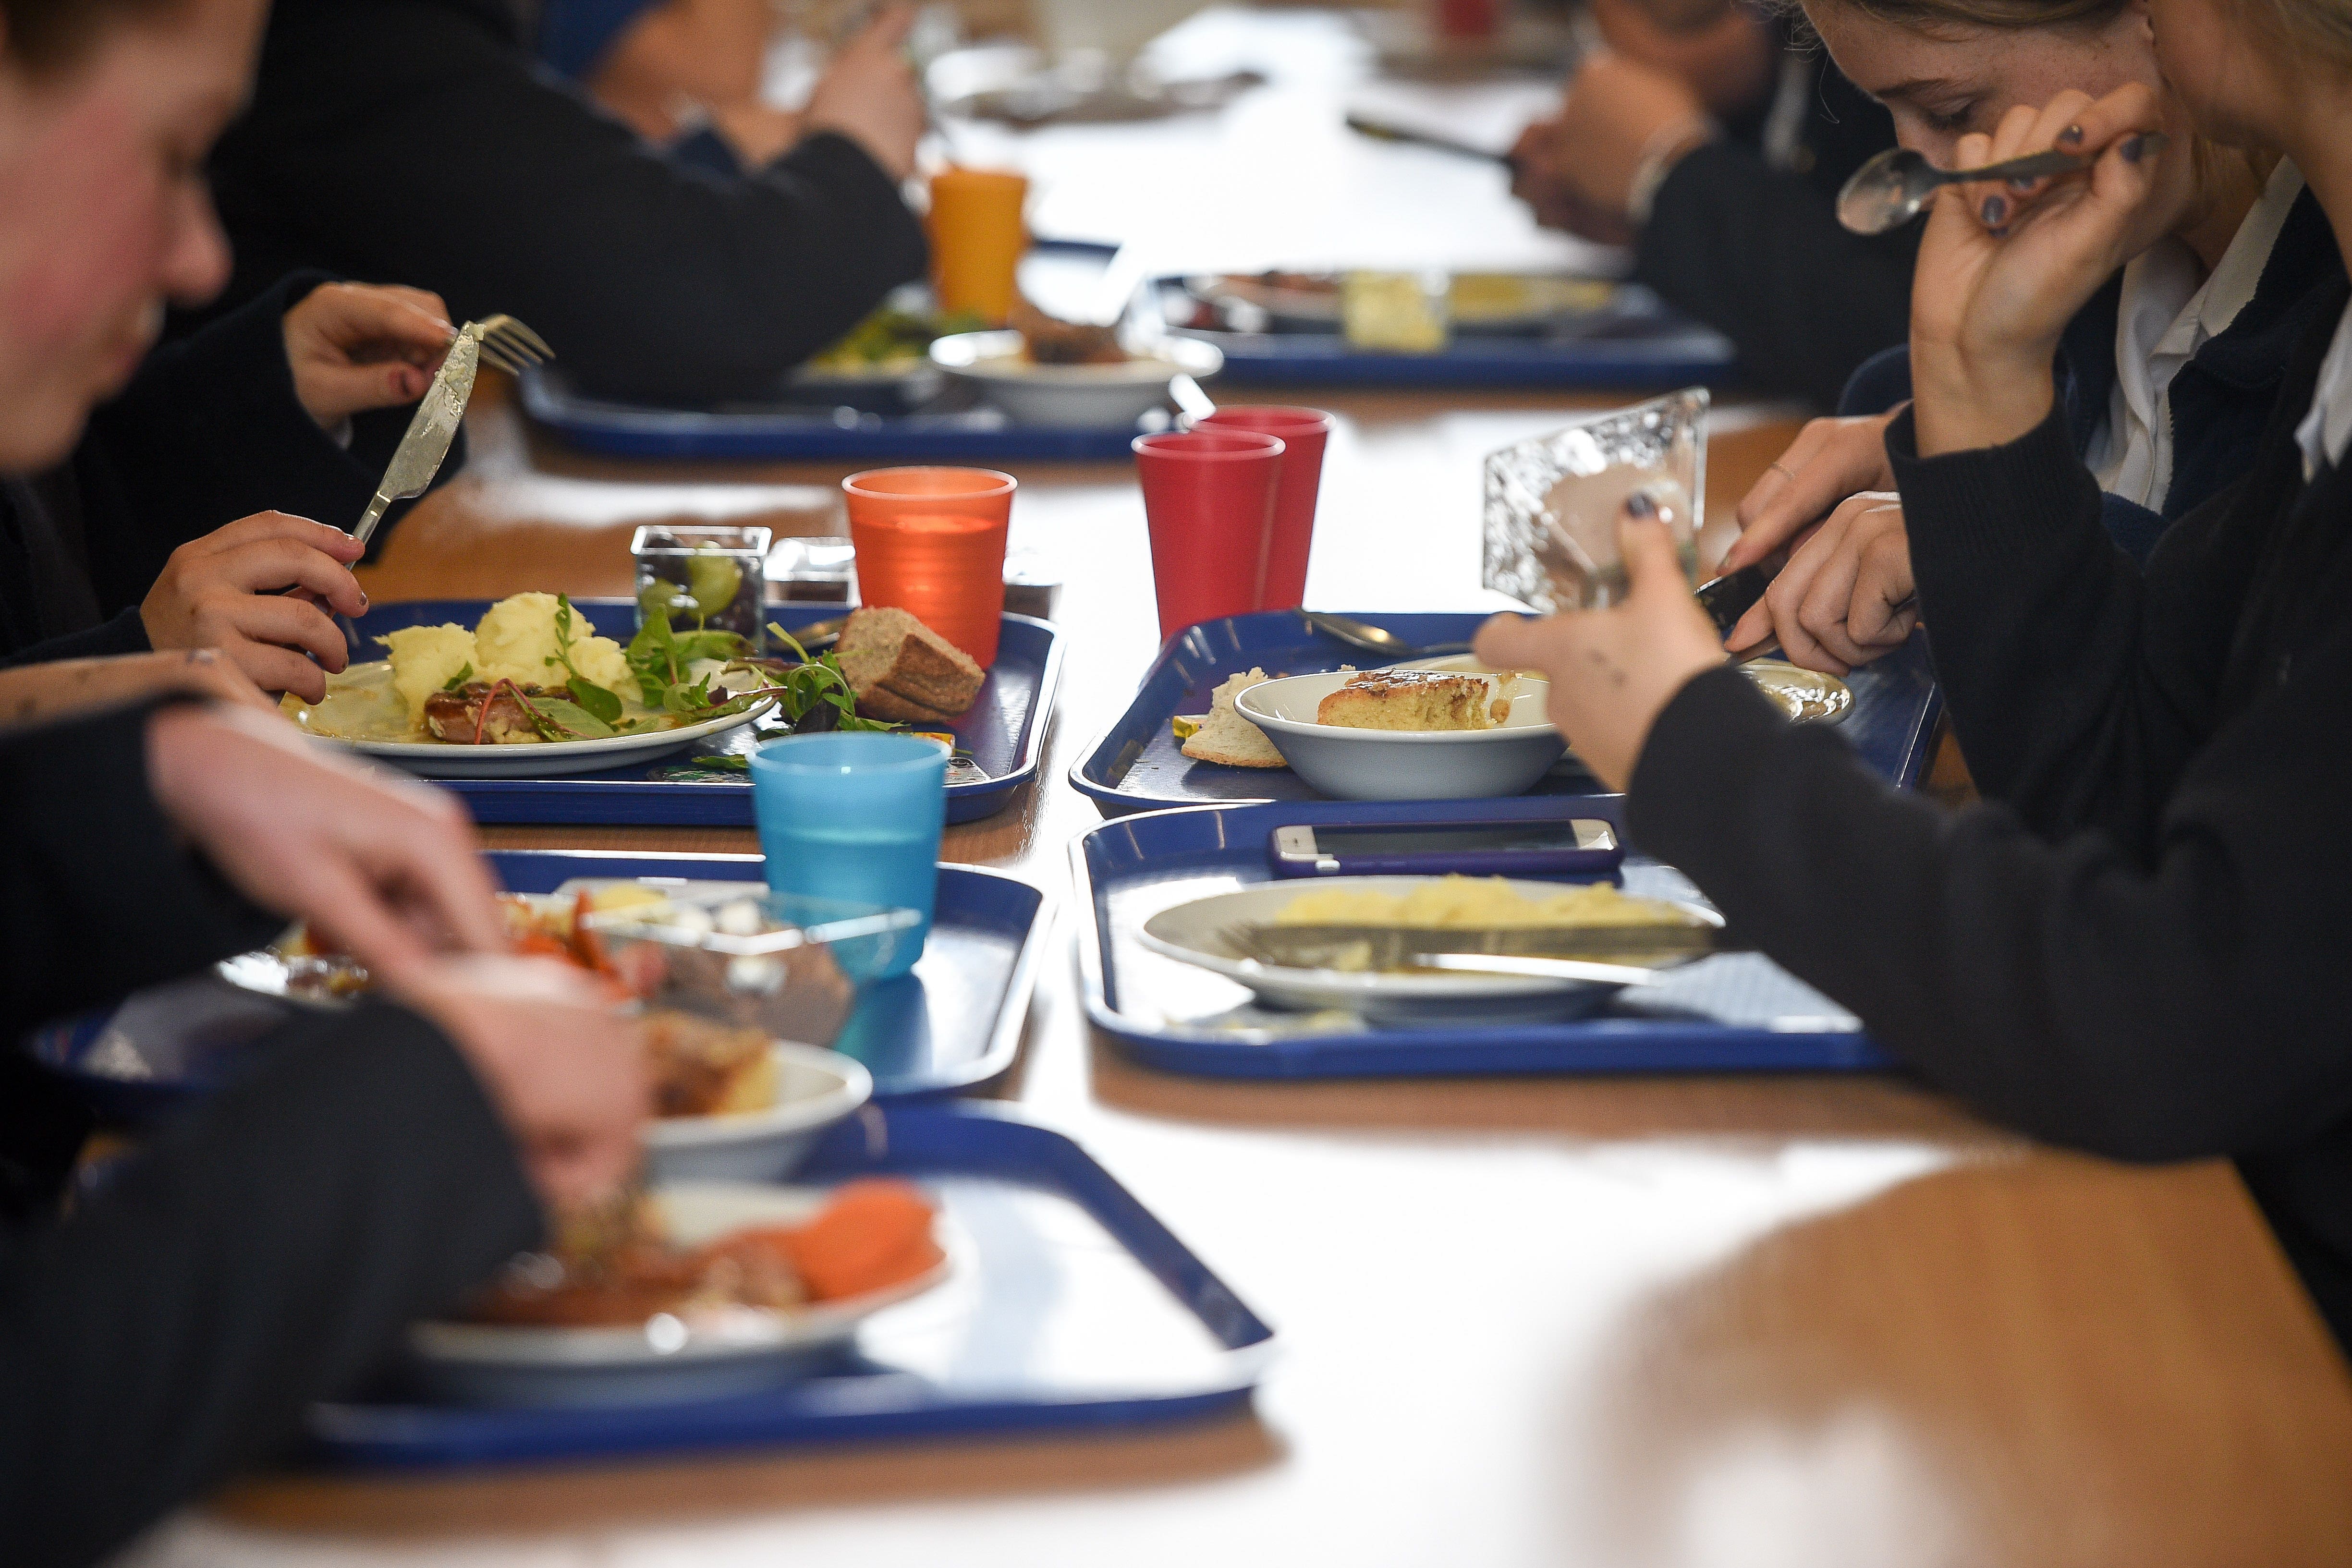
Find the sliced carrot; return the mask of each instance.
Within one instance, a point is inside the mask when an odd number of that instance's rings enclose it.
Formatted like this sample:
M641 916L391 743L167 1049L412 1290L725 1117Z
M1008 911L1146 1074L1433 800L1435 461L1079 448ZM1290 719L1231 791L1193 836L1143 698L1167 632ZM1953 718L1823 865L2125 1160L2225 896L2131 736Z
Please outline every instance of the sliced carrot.
M913 1279L937 1265L943 1256L932 1235L933 1209L918 1190L902 1182L870 1178L848 1184L838 1190L825 1208L802 1228L773 1232L815 1301L824 1301L866 1293Z

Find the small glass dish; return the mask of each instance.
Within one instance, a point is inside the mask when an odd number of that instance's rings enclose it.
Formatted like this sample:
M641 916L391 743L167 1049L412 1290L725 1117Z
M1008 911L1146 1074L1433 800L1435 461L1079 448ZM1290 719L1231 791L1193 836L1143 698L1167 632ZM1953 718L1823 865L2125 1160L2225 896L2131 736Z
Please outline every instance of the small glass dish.
M1513 444L1490 455L1485 464L1483 586L1504 592L1540 612L1607 607L1623 599L1627 580L1618 540L1618 521L1626 499L1637 490L1648 492L1675 537L1686 577L1695 574L1705 475L1706 388L1695 386L1635 406L1597 415L1559 432Z
M779 589L779 597L785 601L849 602L853 597L855 559L854 543L848 537L787 537L777 541L767 561L767 581Z
M919 939L919 912L775 893L757 884L665 883L652 879L636 883L660 899L598 910L584 917L622 979L648 1009L673 1009L818 1047L830 1046L853 1010L857 987L886 973L906 946Z
M640 624L656 610L667 612L674 630L711 629L734 632L750 642L753 654L765 653L766 565L772 545L772 529L763 526L699 525L646 525L636 529L631 543Z

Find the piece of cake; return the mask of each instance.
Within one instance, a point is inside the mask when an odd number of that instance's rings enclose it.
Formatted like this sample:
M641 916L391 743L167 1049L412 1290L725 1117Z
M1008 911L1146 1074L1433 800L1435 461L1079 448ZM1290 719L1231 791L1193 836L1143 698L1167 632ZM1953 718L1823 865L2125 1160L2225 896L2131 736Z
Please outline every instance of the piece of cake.
M901 608L866 608L852 612L835 647L836 658L854 690L860 715L901 722L940 725L970 710L986 674L971 657Z
M1360 673L1323 699L1318 708L1317 722L1328 726L1410 732L1478 730L1495 727L1507 716L1511 700L1508 688L1517 679L1479 674L1428 670L1377 670Z
M1230 766L1273 768L1287 767L1286 760L1265 732L1238 713L1234 703L1238 693L1268 678L1263 669L1254 668L1220 684L1213 691L1211 711L1200 722L1200 727L1180 747L1184 757Z

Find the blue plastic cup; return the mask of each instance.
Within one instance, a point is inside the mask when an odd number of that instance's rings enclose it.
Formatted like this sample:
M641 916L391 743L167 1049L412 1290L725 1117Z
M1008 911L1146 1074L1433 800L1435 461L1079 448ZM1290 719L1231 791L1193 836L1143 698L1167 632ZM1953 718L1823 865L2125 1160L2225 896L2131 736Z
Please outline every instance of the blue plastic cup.
M944 822L944 778L950 752L937 741L907 735L854 731L789 737L761 747L751 758L756 816L767 883L779 894L918 911L922 920L874 979L908 973L921 953L934 912L939 852Z

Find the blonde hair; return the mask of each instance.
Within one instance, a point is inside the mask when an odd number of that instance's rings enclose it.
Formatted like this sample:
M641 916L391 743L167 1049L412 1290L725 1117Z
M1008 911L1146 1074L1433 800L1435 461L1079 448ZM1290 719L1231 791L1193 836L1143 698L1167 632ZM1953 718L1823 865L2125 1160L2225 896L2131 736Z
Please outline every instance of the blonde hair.
M2290 48L2298 47L2315 49L2331 57L2339 67L2352 68L2352 0L2233 0L2233 9L2246 21Z

